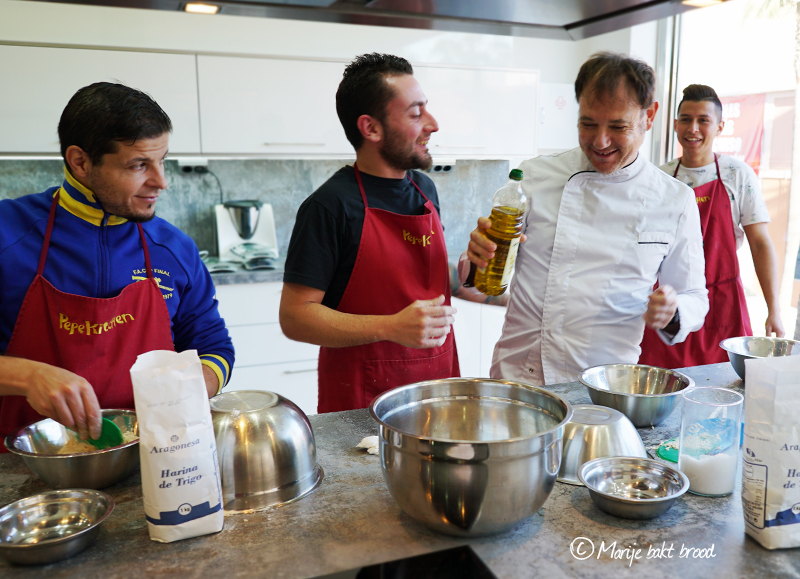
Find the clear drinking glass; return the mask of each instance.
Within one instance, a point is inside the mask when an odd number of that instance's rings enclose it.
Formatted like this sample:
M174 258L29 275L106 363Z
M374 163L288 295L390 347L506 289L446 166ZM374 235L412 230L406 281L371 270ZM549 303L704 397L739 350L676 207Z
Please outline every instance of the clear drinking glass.
M689 493L705 496L726 496L732 493L736 477L740 447L741 417L744 397L735 391L723 388L699 387L684 393L682 409L678 468L690 479Z

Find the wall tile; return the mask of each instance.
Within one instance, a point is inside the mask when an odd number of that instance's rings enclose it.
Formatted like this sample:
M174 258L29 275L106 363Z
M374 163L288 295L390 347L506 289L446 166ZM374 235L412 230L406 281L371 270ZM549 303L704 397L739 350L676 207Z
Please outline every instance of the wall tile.
M190 235L200 248L215 253L215 230L213 206L222 200L255 199L272 204L280 255L285 256L298 207L310 194L342 166L346 161L289 160L209 160L208 174L182 173L174 160L165 162L169 186L157 203L157 214ZM459 160L449 173L428 173L438 189L448 252L455 256L463 251L479 216L490 214L492 194L506 182L509 166L508 161L467 161ZM42 191L61 182L63 178L63 164L56 160L0 160L0 199L11 198Z

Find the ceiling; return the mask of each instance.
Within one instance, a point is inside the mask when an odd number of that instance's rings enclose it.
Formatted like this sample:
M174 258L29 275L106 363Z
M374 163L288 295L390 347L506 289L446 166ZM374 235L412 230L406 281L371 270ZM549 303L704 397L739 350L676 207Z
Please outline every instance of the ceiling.
M436 30L482 33L516 36L577 40L678 14L694 8L682 4L680 0L221 0L193 0L220 5L222 14L244 16L278 18ZM65 3L181 11L185 0L48 0Z

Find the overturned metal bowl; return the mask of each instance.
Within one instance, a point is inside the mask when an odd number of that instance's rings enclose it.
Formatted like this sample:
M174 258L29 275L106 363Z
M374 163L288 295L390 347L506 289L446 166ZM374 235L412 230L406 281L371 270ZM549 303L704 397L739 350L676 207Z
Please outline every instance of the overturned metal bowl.
M233 391L216 396L210 400L211 411L216 441L222 488L224 510L230 512L250 512L298 500L313 491L323 480L323 471L316 461L315 438L308 418L299 407L289 400L275 393L263 391Z
M592 367L583 371L579 381L586 386L591 400L595 404L616 409L626 415L636 427L654 426L665 420L674 410L682 398L683 391L694 386L694 379L673 370L635 364L611 364Z
M45 564L68 558L86 549L97 537L101 524L114 509L114 500L108 494L94 490L76 489L46 492L13 502L0 509L0 554L12 563L26 565Z
M587 488L594 503L602 510L617 517L629 519L648 519L656 517L668 511L677 499L689 489L689 478L680 471L654 460L645 458L613 457L595 459L584 464L578 470L579 479Z
M501 532L534 514L546 500L553 488L560 465L562 429L572 416L571 406L556 395L542 389L504 380L451 378L417 383L390 390L372 401L370 412L379 425L379 443L382 472L391 495L406 514L436 531L457 536L480 536Z
M21 457L28 468L52 489L84 488L89 489L102 489L118 483L133 473L139 467L139 444L138 439L113 448L77 454L58 454L58 451L69 441L69 431L61 424L51 419L44 419L13 432L6 437L5 446L9 451ZM103 416L116 424L123 433L132 432L138 436L138 424L135 411L127 410L106 409L102 411Z
M596 458L619 456L647 458L647 454L641 438L633 423L621 412L607 407L587 404L573 406L573 415L571 421L566 424L562 440L563 453L557 481L581 486L577 470L585 463Z
M748 359L800 355L800 341L785 338L744 336L729 338L720 342L720 347L727 352L732 366L741 379L745 380L745 360Z

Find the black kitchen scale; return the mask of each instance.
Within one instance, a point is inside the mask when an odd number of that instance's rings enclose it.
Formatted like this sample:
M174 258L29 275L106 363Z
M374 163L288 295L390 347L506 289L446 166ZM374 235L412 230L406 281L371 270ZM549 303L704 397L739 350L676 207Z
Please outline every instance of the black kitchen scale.
M458 547L417 556L400 559L320 576L312 579L498 579L469 545Z

